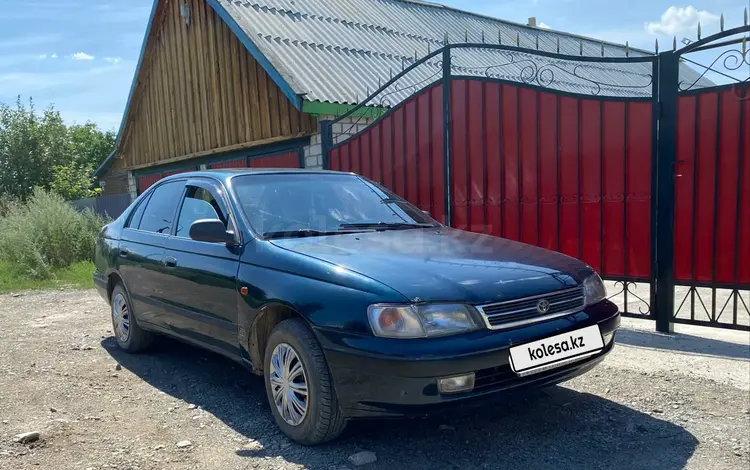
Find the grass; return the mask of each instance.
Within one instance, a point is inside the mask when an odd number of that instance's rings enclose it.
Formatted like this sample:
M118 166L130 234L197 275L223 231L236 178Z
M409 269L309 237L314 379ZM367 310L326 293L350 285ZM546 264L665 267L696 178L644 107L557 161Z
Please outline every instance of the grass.
M93 287L92 275L95 269L93 263L89 261L84 261L75 263L65 268L54 270L50 279L42 280L29 279L25 277L15 274L8 263L0 261L0 294L14 292L12 293L30 290L63 288L84 289Z

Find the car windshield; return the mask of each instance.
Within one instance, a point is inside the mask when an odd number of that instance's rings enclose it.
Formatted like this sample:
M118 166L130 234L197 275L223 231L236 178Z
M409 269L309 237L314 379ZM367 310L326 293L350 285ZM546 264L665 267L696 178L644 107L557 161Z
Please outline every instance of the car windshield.
M255 231L263 236L271 238L294 236L312 236L374 230L395 230L439 226L437 222L422 211L386 189L358 176L345 174L304 173L298 174L263 174L239 176L233 179L233 185L241 207Z

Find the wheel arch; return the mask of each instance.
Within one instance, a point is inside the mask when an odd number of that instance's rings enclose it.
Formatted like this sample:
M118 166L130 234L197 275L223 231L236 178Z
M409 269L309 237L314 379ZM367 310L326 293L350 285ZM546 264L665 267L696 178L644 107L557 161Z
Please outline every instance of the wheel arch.
M293 318L300 318L307 324L309 323L300 312L288 305L280 303L270 303L263 306L258 313L251 325L249 331L247 343L247 350L249 355L253 373L258 375L262 375L264 371L265 350L272 331L278 324L285 320Z
M118 283L123 285L123 287L128 294L128 290L123 279L117 271L110 271L107 276L107 293L108 299L111 303L112 298L112 294L115 287Z

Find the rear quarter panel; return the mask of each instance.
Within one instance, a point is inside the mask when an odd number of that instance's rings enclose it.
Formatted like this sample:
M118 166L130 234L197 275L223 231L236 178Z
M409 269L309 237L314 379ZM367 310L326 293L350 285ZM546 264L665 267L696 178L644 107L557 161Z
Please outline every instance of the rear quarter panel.
M125 218L129 212L129 208L120 218L104 226L100 231L96 240L94 252L94 263L95 267L94 280L95 285L103 297L109 301L107 289L109 275L116 270L117 260L120 238Z

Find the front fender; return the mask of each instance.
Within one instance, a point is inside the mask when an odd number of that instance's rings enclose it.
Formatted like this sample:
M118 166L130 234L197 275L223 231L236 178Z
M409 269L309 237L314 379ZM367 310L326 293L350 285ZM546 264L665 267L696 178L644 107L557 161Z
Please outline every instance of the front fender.
M244 251L238 272L238 289L247 288L247 294L240 296L238 307L238 327L239 343L249 359L250 342L254 326L264 312L279 307L292 311L300 316L314 329L342 330L367 335L371 334L366 312L369 305L376 303L396 303L408 301L404 296L381 282L317 259L276 247L266 242L260 241Z

